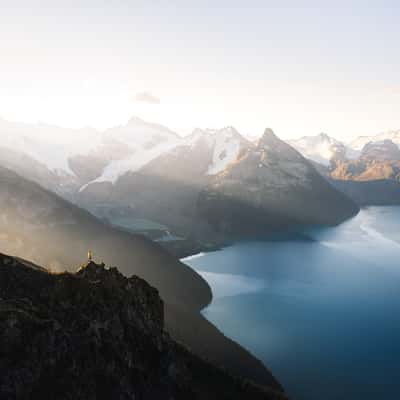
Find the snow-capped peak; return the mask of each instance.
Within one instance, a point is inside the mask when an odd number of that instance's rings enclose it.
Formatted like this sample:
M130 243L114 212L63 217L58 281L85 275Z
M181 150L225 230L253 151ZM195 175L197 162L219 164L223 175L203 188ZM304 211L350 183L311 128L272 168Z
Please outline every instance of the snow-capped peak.
M394 143L400 148L400 130L390 130L392 131L383 132L376 135L370 136L360 136L354 140L350 142L348 146L354 150L361 152L365 145L371 142L374 143L378 142L382 142L385 140L390 140Z
M81 191L92 183L107 182L115 183L120 177L128 172L132 172L136 171L163 153L172 149L180 144L182 140L176 133L161 125L148 123L136 117L132 117L126 125L109 129L103 133L103 142L111 142L120 144L126 147L129 151L124 157L111 160L104 169L101 175L81 188Z
M207 174L209 175L213 175L217 174L222 171L231 163L237 160L240 152L241 144L244 140L235 129L231 127L227 127L215 133L215 141L212 162L208 169Z
M215 175L223 171L227 166L238 158L242 145L248 141L245 138L241 136L239 132L232 126L228 126L221 129L195 129L192 134L185 138L185 144L190 146L192 148L202 142L206 144L212 153L211 162L208 167L206 174L209 175Z
M330 160L339 152L337 151L343 152L345 147L343 143L331 137L325 133L321 133L314 136L305 136L299 139L288 140L287 143L294 147L297 150L305 157L314 161L328 166L330 165Z
M94 156L97 161L106 165L94 181L99 182L109 181L114 182L122 175L129 171L135 171L154 158L177 145L182 139L170 129L157 124L148 123L138 118L134 117L129 120L127 124L108 129L102 132L91 128L73 129L67 129L41 123L33 124L27 124L11 122L0 120L0 146L14 150L29 156L38 162L44 165L51 171L56 172L61 175L66 175L76 176L71 163L77 156L87 158L89 164Z
M41 163L47 166L49 170L60 173L74 175L69 165L69 158L76 154L83 154L97 147L101 141L101 133L92 128L72 129L66 129L51 125L40 123L32 124L18 123L0 120L0 132L1 146L26 154Z

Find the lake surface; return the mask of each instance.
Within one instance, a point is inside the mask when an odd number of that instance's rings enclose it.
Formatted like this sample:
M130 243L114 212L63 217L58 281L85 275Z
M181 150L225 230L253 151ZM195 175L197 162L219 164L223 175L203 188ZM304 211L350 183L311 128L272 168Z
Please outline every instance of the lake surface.
M343 400L400 399L400 207L371 207L361 211L357 216L335 228L311 229L306 232L314 241L291 240L276 242L254 242L238 244L218 251L188 258L184 261L202 274L212 287L214 295L213 303L204 311L204 315L227 335L246 347L270 368L293 400Z

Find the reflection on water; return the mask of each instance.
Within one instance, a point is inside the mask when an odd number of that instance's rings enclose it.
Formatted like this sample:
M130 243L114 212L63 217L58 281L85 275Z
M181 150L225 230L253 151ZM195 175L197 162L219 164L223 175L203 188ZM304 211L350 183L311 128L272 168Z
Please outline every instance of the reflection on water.
M209 282L212 290L214 299L217 299L223 297L233 296L245 293L257 292L265 287L265 281L260 279L252 278L241 275L223 274L201 271L196 271L208 282Z
M358 216L335 228L311 230L307 233L317 241L254 242L236 245L219 251L184 261L202 273L212 286L215 298L211 306L204 311L205 316L231 337L249 349L266 363L286 388L291 398L297 400L378 399L397 398L400 390L400 265L400 207L373 207L361 211Z

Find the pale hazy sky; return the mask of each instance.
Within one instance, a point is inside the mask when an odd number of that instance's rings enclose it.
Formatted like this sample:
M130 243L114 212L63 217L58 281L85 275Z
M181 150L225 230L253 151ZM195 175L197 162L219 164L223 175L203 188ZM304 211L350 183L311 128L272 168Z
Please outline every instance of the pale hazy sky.
M0 0L0 116L8 119L29 122L38 120L69 127L88 125L103 128L125 122L133 115L183 131L188 131L195 127L218 127L232 125L245 134L259 135L268 125L284 138L324 132L345 140L358 135L373 134L389 129L400 129L400 1L271 1L267 0L225 1L176 1L34 0Z

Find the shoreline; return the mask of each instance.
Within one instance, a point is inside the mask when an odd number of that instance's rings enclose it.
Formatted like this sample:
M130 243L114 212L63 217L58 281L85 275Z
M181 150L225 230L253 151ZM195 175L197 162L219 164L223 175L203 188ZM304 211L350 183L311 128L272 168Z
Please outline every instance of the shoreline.
M181 256L177 255L178 259L182 262L195 258L200 257L209 253L216 252L235 245L242 243L257 242L283 242L291 240L292 241L301 241L314 242L315 240L312 236L304 232L296 231L289 231L285 232L271 232L264 235L257 236L250 238L246 238L231 240L224 242L220 242L214 246L198 246L194 247L193 251L189 251ZM310 227L303 227L304 230L312 228ZM321 227L319 226L312 226L315 227ZM325 227L329 229L329 226ZM169 249L166 247L167 251Z
M212 331L216 332L224 338L224 344L234 347L231 349L246 358L249 357L248 362L249 371L253 370L249 375L243 371L235 371L238 375L255 382L258 380L254 377L254 368L258 369L261 368L263 377L261 378L264 382L259 382L262 386L267 385L266 387L271 386L274 390L278 390L277 394L282 395L286 400L286 389L267 364L260 358L239 341L235 340L229 336L222 329L212 322L207 319L203 312L209 307L210 307L216 298L217 298L213 288L208 279L189 264L185 263L185 261L202 257L210 253L216 252L232 246L240 242L236 241L214 249L210 249L202 251L196 253L179 259L179 261L189 268L208 284L210 291L211 297L208 303L197 312L198 319L196 323L203 321L197 328L201 330L207 325L212 327ZM265 373L269 374L270 378L269 382L265 382Z

